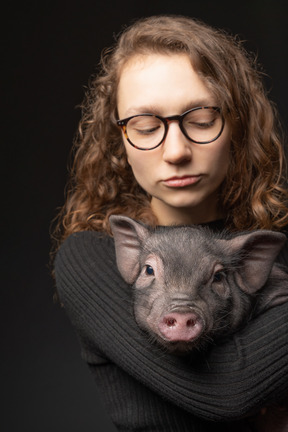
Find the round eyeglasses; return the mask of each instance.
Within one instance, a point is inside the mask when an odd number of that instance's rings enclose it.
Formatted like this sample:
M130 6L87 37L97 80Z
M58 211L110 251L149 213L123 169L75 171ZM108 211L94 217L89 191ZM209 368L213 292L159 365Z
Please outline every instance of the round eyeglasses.
M160 146L167 136L170 121L178 121L180 129L187 139L198 144L207 144L212 142L219 138L224 128L225 123L219 107L203 106L205 107L197 107L189 110L180 115L174 115L165 118L154 114L139 114L123 119L117 121L117 125L121 128L128 142L134 147L140 150L151 150Z

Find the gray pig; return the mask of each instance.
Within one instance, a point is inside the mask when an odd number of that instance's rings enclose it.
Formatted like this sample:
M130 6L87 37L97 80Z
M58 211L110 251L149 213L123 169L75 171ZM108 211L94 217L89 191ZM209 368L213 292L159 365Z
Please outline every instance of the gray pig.
M154 340L170 351L178 354L187 352L194 348L201 349L214 340L233 333L243 325L252 317L257 315L265 310L288 300L288 274L273 262L286 241L286 235L268 230L261 230L232 236L227 234L216 234L207 228L193 226L185 227L161 227L151 229L127 217L112 215L110 222L115 241L116 256L118 269L126 282L133 285L135 318L139 326L150 334Z

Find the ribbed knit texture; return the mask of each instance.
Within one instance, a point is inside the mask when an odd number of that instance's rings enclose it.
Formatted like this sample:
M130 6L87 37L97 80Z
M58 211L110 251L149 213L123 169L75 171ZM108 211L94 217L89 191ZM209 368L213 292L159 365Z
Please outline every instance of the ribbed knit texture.
M224 431L223 425L218 428L215 422L226 422L240 418L258 407L265 406L267 402L288 392L288 303L271 309L250 322L245 328L223 343L215 346L201 358L191 359L166 353L150 343L147 336L138 327L133 317L132 290L122 279L116 266L113 238L94 232L80 232L72 235L63 243L56 257L55 268L58 293L80 340L83 358L88 364L103 395L103 402L117 428L121 431L187 431L194 432ZM282 264L288 264L288 250L287 245L278 258Z

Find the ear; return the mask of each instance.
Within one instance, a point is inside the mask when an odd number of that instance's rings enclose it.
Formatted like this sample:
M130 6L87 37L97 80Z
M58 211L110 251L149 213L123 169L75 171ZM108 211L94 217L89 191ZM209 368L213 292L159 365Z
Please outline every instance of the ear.
M243 257L240 263L240 267L238 270L238 281L242 290L252 294L256 292L262 288L266 282L268 278L276 258L283 246L286 240L286 236L281 233L265 230L261 230L238 236L228 241L230 243L229 248L231 252L238 253Z
M116 259L118 268L125 281L130 284L134 283L140 270L139 258L141 250L141 246L144 240L149 234L149 229L128 217L112 215L109 220L115 243Z
M255 314L260 313L269 308L280 305L288 301L288 274L285 269L274 265L271 272L270 277L271 284L270 282L268 286L272 288L266 291L265 292L265 296L260 296L259 301L257 302Z

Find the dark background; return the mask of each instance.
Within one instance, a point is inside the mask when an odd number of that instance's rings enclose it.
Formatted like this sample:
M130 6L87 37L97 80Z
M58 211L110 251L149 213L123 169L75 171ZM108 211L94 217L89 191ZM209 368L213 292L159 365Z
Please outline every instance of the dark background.
M285 126L288 119L287 50L288 34L286 2L278 0L253 0L245 2L233 2L193 0L124 1L115 3L107 1L60 1L34 1L12 2L1 11L1 43L4 49L1 55L2 119L1 136L2 210L1 256L3 281L1 292L2 304L1 321L1 391L3 398L0 425L8 432L65 432L114 431L113 427L99 404L101 398L81 358L77 340L63 310L52 302L53 284L48 268L50 243L49 226L64 198L64 188L67 176L67 160L81 111L75 107L82 101L85 85L98 64L101 50L113 43L113 36L134 18L162 13L172 13L193 16L238 35L245 41L246 49L258 53L258 59L267 74L266 83L272 99L278 106Z

